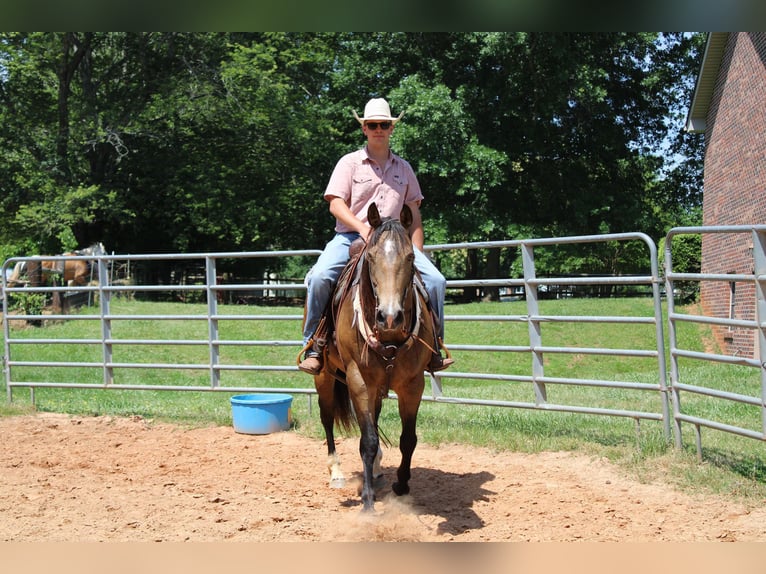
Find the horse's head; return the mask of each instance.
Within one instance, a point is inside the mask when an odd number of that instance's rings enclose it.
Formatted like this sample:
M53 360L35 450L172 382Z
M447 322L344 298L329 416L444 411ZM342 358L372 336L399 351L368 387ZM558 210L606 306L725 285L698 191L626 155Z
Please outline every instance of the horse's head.
M92 256L97 256L106 255L106 251L104 245L100 242L96 242L85 248L77 250L73 252L65 253L65 255Z
M376 303L374 323L380 339L385 342L395 342L403 340L408 334L408 326L405 322L405 310L406 298L412 287L414 270L414 252L408 229L413 219L411 211L407 205L403 207L399 220L381 217L374 202L368 210L368 220L373 230L368 240L366 257L371 287Z
M85 250L87 254L96 256L105 255L106 251L104 246L102 242L98 242L93 244Z

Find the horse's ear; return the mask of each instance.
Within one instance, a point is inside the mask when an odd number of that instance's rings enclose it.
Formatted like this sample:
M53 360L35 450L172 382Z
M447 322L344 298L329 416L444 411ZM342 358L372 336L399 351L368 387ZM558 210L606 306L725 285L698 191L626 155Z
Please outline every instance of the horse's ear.
M400 221L404 228L407 229L409 228L413 221L413 217L412 212L409 206L405 204L402 209L400 216Z
M373 201L370 205L368 209L367 218L370 225L373 229L377 228L381 224L382 220L377 207Z

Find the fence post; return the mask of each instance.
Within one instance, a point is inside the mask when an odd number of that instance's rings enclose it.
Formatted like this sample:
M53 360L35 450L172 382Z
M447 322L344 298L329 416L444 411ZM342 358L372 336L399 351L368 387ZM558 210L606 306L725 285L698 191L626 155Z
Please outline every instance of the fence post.
M109 275L107 267L107 263L105 259L99 258L97 262L98 268L99 308L100 312L102 345L103 375L104 384L107 386L114 382L114 374L112 365L113 357L112 334L110 314L111 291L104 288L108 285L109 279Z
M760 364L762 433L766 434L766 335L765 327L766 321L766 232L753 229L752 234L755 282L756 304L757 337L757 345L756 350Z
M547 403L547 394L545 386L540 380L544 375L544 360L543 353L539 350L542 344L542 337L539 316L538 287L535 282L536 276L533 246L522 242L521 246L526 299L527 303L527 316L529 340L532 353L532 374L535 393L535 401L538 405Z
M219 334L219 328L217 316L217 290L212 287L216 285L217 278L216 271L216 259L209 255L205 257L206 271L206 289L208 321L208 336L209 356L210 380L212 388L219 388L220 380L220 373L218 368L219 360L219 348L218 344Z
M670 387L671 403L673 411L673 434L676 448L680 450L683 446L681 422L679 416L681 412L680 401L680 394L677 384L680 379L679 367L677 354L675 353L677 337L676 332L676 323L673 318L675 314L674 287L674 282L672 278L672 249L673 229L666 236L664 251L664 268L668 323L669 348L670 352Z
M10 358L10 345L9 341L10 335L10 330L8 316L9 309L7 287L8 287L7 278L8 263L4 262L0 270L2 274L0 278L2 289L2 306L3 328L3 350L2 361L3 375L6 387L7 402L10 403L12 400L12 388L10 384L10 369L7 363Z
M658 378L661 390L662 404L663 431L667 440L670 440L671 429L670 416L668 377L665 350L665 334L663 326L664 321L662 312L661 291L662 278L659 267L657 247L652 239L646 236L644 241L650 252L650 262L652 278L652 290L654 306L656 345L658 356ZM672 292L667 296L668 300L672 299Z

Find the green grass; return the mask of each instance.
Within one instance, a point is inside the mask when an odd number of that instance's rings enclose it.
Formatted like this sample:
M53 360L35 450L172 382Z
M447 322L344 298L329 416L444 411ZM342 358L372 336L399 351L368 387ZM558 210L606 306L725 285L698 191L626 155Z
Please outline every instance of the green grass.
M766 469L762 442L703 428L703 463L698 462L692 426L684 425L684 447L680 452L666 442L659 422L627 418L498 407L423 402L418 421L420 441L435 444L462 443L529 453L556 450L575 451L610 459L641 480L661 480L689 490L733 495L756 504L766 499ZM0 402L1 417L40 410L82 415L135 416L193 426L231 425L230 393L37 388L32 406L29 389L14 389L12 403ZM654 359L596 355L548 353L545 357L545 376L640 382L656 385L659 376ZM652 350L656 346L653 325L544 323L543 345ZM657 392L548 384L548 403L662 412ZM696 361L682 362L681 381L756 396L761 392L757 370ZM523 322L475 322L453 321L447 323L448 344L528 345L527 325ZM551 315L652 316L652 300L640 299L575 299L541 302L541 313ZM206 339L208 326L205 320L115 320L112 336L125 339ZM531 383L443 378L444 395L534 403L534 393ZM511 374L527 376L531 373L530 353L454 351L458 363L449 371ZM206 346L129 345L116 348L114 360L122 362L160 363L207 363ZM684 412L759 430L761 414L757 408L688 394L683 395ZM300 321L233 320L222 323L219 338L230 340L300 340ZM312 378L298 372L260 372L224 371L221 377L221 386L313 389ZM47 345L13 345L13 360L100 361L100 345L51 344ZM210 385L206 370L119 369L115 381L121 384L184 385ZM294 365L298 345L277 347L235 346L221 349L221 362L260 365ZM14 380L55 381L102 384L102 370L80 367L13 367ZM13 338L101 338L99 321L74 320L37 327L13 328ZM204 319L204 305L117 301L111 306L114 314L194 314ZM323 439L315 397L296 393L292 410L296 432ZM448 305L447 315L526 315L525 302ZM710 334L694 324L678 326L680 347L702 351ZM232 306L219 309L220 313L252 315L301 314L298 308ZM386 401L379 425L386 436L396 442L401 429L395 404Z

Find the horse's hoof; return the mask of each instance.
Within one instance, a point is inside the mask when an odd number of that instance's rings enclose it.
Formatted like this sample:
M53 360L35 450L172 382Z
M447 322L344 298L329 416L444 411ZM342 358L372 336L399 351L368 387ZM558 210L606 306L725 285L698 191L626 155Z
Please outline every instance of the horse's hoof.
M330 483L330 488L338 489L343 488L346 486L346 482L345 478L342 477L338 478L337 477L331 479L329 485Z
M392 485L392 489L394 493L398 496L409 494L410 490L409 486L407 484L403 484L395 481Z

